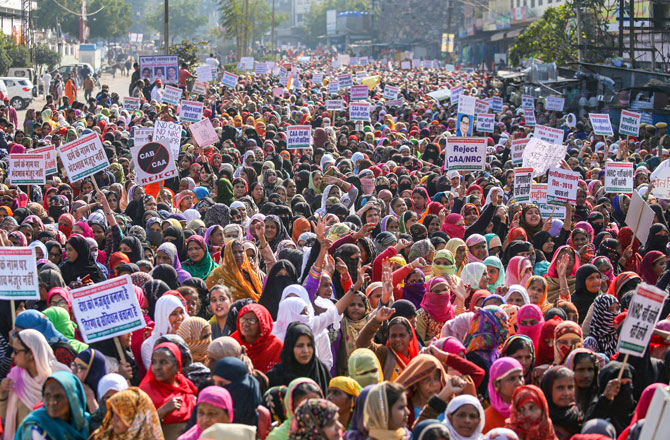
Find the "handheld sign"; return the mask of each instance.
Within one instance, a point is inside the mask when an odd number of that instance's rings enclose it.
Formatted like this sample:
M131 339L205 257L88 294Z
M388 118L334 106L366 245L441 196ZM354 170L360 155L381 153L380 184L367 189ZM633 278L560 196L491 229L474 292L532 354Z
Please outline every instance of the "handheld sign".
M526 126L533 126L533 128L536 124L536 119L535 115L534 110L533 108L523 108L524 117Z
M389 86L391 85L386 85L384 89L383 99L384 98L388 100L396 100L398 96L399 92L399 87Z
M479 113L476 115L477 119L477 126L476 130L480 132L490 133L494 133L495 118L494 114Z
M137 299L131 279L127 274L110 280L77 289L70 292L72 300L72 309L84 341L89 344L129 333L146 327L142 312Z
M322 84L323 82L324 74L322 73L314 73L312 76L312 82L315 84Z
M0 299L7 300L40 300L38 277L38 273L36 263L36 247L0 247ZM46 254L43 258L47 258Z
M551 144L534 137L528 141L523 153L523 168L534 168L534 177L544 174L550 168L558 166L565 156L567 151L567 145Z
M577 203L576 202L578 183L581 176L579 172L565 170L560 168L553 168L549 170L548 179L547 204L554 205L563 206L565 202Z
M329 111L336 111L344 109L344 101L342 100L326 100L326 110Z
M605 193L632 193L633 189L633 164L630 162L607 162L605 165Z
M203 82L198 82L198 81L194 83L191 93L194 95L206 95L207 93L207 87L205 83Z
M204 107L203 102L193 101L189 101L185 100L181 102L179 117L181 121L192 122L199 122L202 118Z
M42 154L45 156L46 166L45 164L46 171L46 175L58 174L57 159L57 154L56 149L54 145L49 145L47 146L30 150L30 154Z
M516 203L529 201L531 192L533 168L514 168L514 202Z
M513 166L517 166L523 164L523 154L526 146L529 141L529 138L523 138L519 139L513 139L510 147L511 153L511 157Z
M621 328L619 336L617 349L619 353L640 357L644 355L657 322L660 316L667 293L665 291L644 283L638 285L628 309L628 313Z
M549 96L545 98L545 109L551 111L557 111L562 112L564 108L565 98Z
M140 105L140 98L128 97L124 97L123 100L123 108L131 111L135 111L139 109Z
M201 147L206 147L213 144L217 143L219 140L218 136L210 120L206 118L196 123L190 125L189 129L193 135L197 143Z
M257 62L255 65L255 73L259 75L266 74L268 71L268 67L267 63L263 62Z
M642 114L625 110L622 110L619 125L619 134L637 137L639 136L639 129L641 121L641 115Z
M136 147L141 146L148 142L152 141L152 135L154 135L155 130L151 128L141 128L135 127L133 137L134 135L134 146Z
M476 100L473 96L465 95L460 95L458 102L458 114L474 115L475 113Z
M535 107L534 101L534 97L531 95L523 94L522 97L522 102L521 107L523 108L527 108L534 109Z
M368 87L364 85L355 85L357 86L352 86L350 89L350 99L351 101L360 100L366 100L368 97Z
M486 155L487 139L476 137L448 137L445 152L445 162L448 166L448 170L467 171L477 171L485 169L486 161Z
M566 208L563 206L551 206L547 204L547 194L548 184L531 183L530 202L537 205L540 211L541 218L546 219L552 217L555 219L565 219L566 215Z
M461 85L454 87L450 90L450 99L452 103L459 103L460 99L460 95L462 94L464 87Z
M231 88L235 88L236 85L238 80L239 76L228 72L224 72L221 82L224 86Z
M153 132L153 141L159 141L166 138L169 142L170 149L172 153L173 157L178 157L180 150L180 145L182 130L182 126L179 124L156 120Z
M593 130L596 135L609 136L613 136L613 131L609 116L608 114L603 114L589 113L589 117Z
M311 125L295 125L287 127L287 148L300 149L311 148Z
M182 95L182 90L179 88L170 86L166 86L162 98L162 102L167 104L178 105L181 99Z
M338 80L334 79L336 80L331 80L328 85L328 94L331 95L335 95L339 93L339 89L340 89Z
M140 147L131 148L131 152L135 166L135 170L137 177L137 182L141 185L145 185L175 177L177 174L176 166L171 154L168 139L159 140L147 143Z
M554 144L562 144L564 137L564 132L563 130L550 127L542 125L537 125L534 130L534 136L546 142Z
M370 121L370 105L367 103L351 103L349 107L349 119L353 121Z
M651 228L655 214L653 210L648 205L640 195L637 190L633 190L631 199L626 217L625 222L632 230L634 234L642 243L646 243L648 238L650 228Z
M45 155L41 154L11 154L9 157L9 183L12 185L42 185L46 184L46 178Z
M338 76L338 80L339 88L341 89L353 86L353 78L352 74L342 74Z
M503 102L502 98L498 97L493 97L491 98L487 98L486 101L488 101L490 105L490 111L495 113L499 113L502 112L503 106Z
M476 114L483 113L488 113L490 106L489 102L485 100L477 99L475 101L475 106L474 110Z
M58 152L68 177L71 183L83 179L109 167L108 159L99 137L96 133L91 133L59 147Z

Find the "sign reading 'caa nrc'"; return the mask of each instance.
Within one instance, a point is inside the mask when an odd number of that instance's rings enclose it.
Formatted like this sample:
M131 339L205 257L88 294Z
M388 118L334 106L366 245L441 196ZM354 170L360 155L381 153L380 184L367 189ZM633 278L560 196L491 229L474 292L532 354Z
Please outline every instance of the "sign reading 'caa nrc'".
M448 137L445 152L445 161L449 170L466 171L471 171L484 170L486 163L486 152L487 142L486 138L470 137Z
M40 298L38 278L38 273L36 263L36 247L0 247L0 299L7 300L37 300ZM47 258L46 254L43 258Z
M477 126L476 130L482 132L493 133L494 129L495 121L495 114L479 113L475 116L477 116Z
M349 106L349 119L353 121L370 121L370 105L367 103L351 103Z
M534 168L534 178L547 172L550 168L558 166L565 156L567 151L567 145L553 144L546 142L534 137L527 144L523 153L523 168Z
M641 121L641 115L642 114L625 110L622 110L619 125L619 135L639 136L639 129Z
M553 168L549 170L548 179L547 204L554 205L563 206L565 202L575 203L576 201L578 183L581 176L579 172L565 170L560 168Z
M170 151L169 142L166 138L159 141L149 142L140 147L131 148L131 152L135 167L138 183L141 185L148 185L152 183L165 180L177 176L176 166Z
M85 178L109 167L109 163L100 139L96 133L92 133L87 135L59 147L58 152L69 180L71 183Z
M77 289L70 292L72 300L72 308L82 336L85 342L89 344L132 332L146 327L141 309L138 302L131 279L127 274L110 280Z
M633 164L630 162L607 162L605 165L605 193L632 193L633 189Z
M627 316L622 325L618 341L617 349L620 353L633 355L639 357L644 355L661 313L667 293L660 289L642 282L638 286L634 294L629 307Z
M161 121L157 120L153 130L153 140L158 141L165 139L169 140L170 149L174 157L178 156L180 149L180 145L182 130L182 125L165 121Z
M589 113L589 117L593 130L596 135L609 136L613 136L613 131L610 119L608 114L603 114Z
M9 183L12 185L44 185L46 182L46 178L45 155L41 154L11 154L9 157Z
M311 125L294 125L287 128L287 148L292 149L305 149L311 147Z
M564 137L564 132L563 130L550 127L542 125L537 125L534 130L534 136L546 142L557 144L562 144Z

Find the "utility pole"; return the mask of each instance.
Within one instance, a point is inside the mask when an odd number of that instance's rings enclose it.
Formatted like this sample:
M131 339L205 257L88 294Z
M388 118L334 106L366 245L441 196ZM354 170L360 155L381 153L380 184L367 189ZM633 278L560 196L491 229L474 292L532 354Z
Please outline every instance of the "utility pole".
M624 48L623 49L624 43L624 38L623 34L624 28L624 18L625 4L625 0L619 0L618 13L618 21L619 25L618 34L618 44L619 48L618 51L619 57L623 58Z
M274 53L275 47L275 0L272 0L272 30L271 37L272 49Z
M578 60L580 63L583 62L583 48L582 27L581 6L579 0L575 0L576 10L577 29L578 35Z
M80 26L79 39L80 43L85 43L86 41L87 14L87 9L86 0L82 0L80 12Z
M169 0L164 0L164 39L165 51L165 55L169 55Z
M635 54L635 21L634 0L629 0L629 21L630 25L629 32L630 55L631 61L631 67L636 69Z

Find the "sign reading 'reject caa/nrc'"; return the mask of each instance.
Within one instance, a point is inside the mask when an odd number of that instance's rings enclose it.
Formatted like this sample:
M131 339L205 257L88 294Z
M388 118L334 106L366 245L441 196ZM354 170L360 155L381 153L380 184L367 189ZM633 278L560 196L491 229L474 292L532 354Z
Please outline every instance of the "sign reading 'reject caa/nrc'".
M445 152L445 162L448 166L448 170L467 171L471 171L484 170L486 163L486 155L487 139L476 137L448 137Z
M162 139L158 141L149 142L140 147L136 147L131 149L137 177L137 182L141 185L147 185L158 181L162 181L176 176L177 172L175 162L172 158L168 139Z
M305 149L311 147L311 125L295 125L287 127L287 148L300 149Z
M59 147L58 152L68 177L71 183L85 178L109 167L108 159L99 137L96 133L91 133Z

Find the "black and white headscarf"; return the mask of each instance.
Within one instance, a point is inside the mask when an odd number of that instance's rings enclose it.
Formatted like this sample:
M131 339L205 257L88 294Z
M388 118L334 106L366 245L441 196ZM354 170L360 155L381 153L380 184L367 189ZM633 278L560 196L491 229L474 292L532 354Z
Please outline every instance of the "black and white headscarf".
M610 306L615 303L620 304L618 299L614 296L609 294L602 294L595 298L593 305L593 317L590 326L590 336L594 338L598 344L599 352L605 353L609 357L616 353L617 349L617 332L613 325L613 322L617 314L609 310Z

